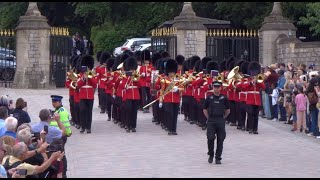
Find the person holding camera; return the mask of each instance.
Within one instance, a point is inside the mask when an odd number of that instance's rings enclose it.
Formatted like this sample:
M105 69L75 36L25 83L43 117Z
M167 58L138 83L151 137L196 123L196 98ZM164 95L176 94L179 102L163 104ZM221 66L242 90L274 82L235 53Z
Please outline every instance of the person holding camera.
M16 101L16 106L12 113L13 114L13 118L14 116L18 121L17 127L19 127L21 124L26 123L30 123L31 121L29 114L23 109L27 107L27 102L23 101L25 100L21 98L18 98Z
M39 114L40 122L33 125L32 126L32 132L35 133L39 133L43 130L45 126L48 126L48 132L46 132L46 134L45 141L50 144L55 140L60 139L64 136L66 135L66 129L60 120L60 116L58 113L54 113L53 116L48 109L42 109ZM56 121L58 125L58 128L54 126L49 126L49 125L51 121Z
M214 81L212 84L213 88L213 94L212 94L206 98L204 103L203 112L207 119L207 133L208 153L209 157L208 162L211 163L213 162L214 152L214 141L217 135L217 146L215 156L215 163L217 164L221 164L221 158L223 147L223 142L226 136L225 125L225 118L229 115L230 111L229 102L226 96L220 94L221 90L222 83L218 81Z

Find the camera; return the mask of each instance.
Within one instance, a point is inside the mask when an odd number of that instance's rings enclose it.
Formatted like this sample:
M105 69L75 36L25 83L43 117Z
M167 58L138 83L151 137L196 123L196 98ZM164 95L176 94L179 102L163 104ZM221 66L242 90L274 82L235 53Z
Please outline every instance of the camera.
M64 151L63 145L61 144L51 144L47 147L46 151L49 152L53 152L62 151L60 152Z
M30 135L32 135L32 138L35 138L31 141L34 142L38 142L36 141L40 140L40 132L34 132Z
M44 127L44 130L47 134L48 132L48 126L46 124Z
M54 110L49 109L51 117L53 117L55 112Z
M17 174L22 175L27 175L27 169L17 169L16 172Z

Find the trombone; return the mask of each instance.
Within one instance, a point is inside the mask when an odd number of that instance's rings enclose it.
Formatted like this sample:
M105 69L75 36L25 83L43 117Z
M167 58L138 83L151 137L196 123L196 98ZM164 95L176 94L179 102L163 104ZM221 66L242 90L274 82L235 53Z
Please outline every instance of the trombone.
M72 81L70 85L70 86L72 89L76 89L76 83L78 79L78 75L74 72L74 68L72 69L71 70L67 72L67 77Z

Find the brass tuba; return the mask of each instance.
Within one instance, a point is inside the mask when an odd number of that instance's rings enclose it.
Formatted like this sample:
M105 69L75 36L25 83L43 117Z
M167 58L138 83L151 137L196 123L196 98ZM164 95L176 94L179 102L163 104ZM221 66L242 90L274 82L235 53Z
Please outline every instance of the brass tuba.
M86 74L88 78L89 79L90 79L96 76L96 74L92 69L91 71L88 67L87 69Z
M219 73L219 74L216 79L217 81L221 82L224 87L225 87L229 86L228 82L227 82L222 74L223 73Z
M139 72L135 70L132 74L132 81L136 82L139 81L140 77L140 76Z
M71 81L70 87L73 89L76 89L76 83L78 79L78 75L74 72L74 68L72 69L68 72L67 71L67 76L70 80L71 78L72 83Z
M254 78L258 83L262 83L264 81L265 77L265 75L263 74L259 74Z
M235 89L236 88L235 84L243 78L239 72L239 66L237 66L233 68L229 73L227 78L228 80L228 84L232 83L232 85Z

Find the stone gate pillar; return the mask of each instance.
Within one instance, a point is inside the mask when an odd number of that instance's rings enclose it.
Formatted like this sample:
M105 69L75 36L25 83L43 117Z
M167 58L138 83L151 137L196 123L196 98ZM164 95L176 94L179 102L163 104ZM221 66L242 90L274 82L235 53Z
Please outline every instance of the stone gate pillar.
M49 88L49 84L50 62L49 58L50 32L50 26L48 25L46 17L42 16L37 6L37 2L29 2L29 5L25 15L19 18L18 26L16 28L16 43L17 67L13 84L13 88L33 88L31 89Z
M206 35L207 29L196 15L192 8L191 2L185 2L183 6L183 8L179 16L178 16L174 18L173 27L176 28L177 42L177 54L180 54L188 58L194 55L198 55L201 59L202 58L206 56Z
M292 21L284 17L283 16L280 2L274 2L274 5L271 13L269 16L265 17L261 27L259 30L259 61L265 66L269 65L276 62L276 41L278 37L282 34L286 35L288 37L295 37L297 28L293 25Z

